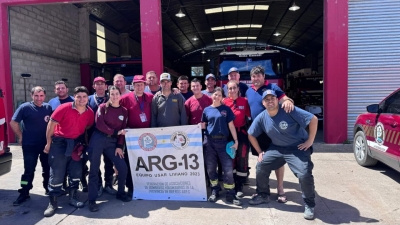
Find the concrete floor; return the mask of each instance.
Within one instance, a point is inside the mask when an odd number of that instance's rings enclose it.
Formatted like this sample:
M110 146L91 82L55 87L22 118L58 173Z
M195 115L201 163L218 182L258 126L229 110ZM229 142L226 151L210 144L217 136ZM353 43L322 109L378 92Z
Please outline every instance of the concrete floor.
M311 156L315 165L313 171L317 195L316 200L316 218L313 222L304 220L302 214L304 209L299 186L297 180L287 166L284 184L289 202L285 204L276 203L276 186L275 175L271 175L271 202L257 207L249 206L248 201L255 190L255 175L254 166L257 158L251 157L252 170L250 177L251 184L245 187L245 196L243 207L230 206L220 200L216 203L202 202L154 201L141 200L124 203L105 193L100 199L100 211L96 213L89 212L87 205L81 209L75 209L67 204L67 197L61 197L56 215L50 218L43 218L43 212L49 203L41 184L40 166L37 167L36 177L30 200L18 207L13 207L12 202L18 197L19 180L23 170L23 161L20 147L13 146L12 151L14 155L12 172L0 177L0 225L17 224L111 224L208 224L334 224L351 223L364 224L368 223L391 224L400 224L400 174L382 164L369 168L360 167L353 158L352 145L328 145L321 143L315 143L315 153ZM88 199L86 193L80 193L80 200Z

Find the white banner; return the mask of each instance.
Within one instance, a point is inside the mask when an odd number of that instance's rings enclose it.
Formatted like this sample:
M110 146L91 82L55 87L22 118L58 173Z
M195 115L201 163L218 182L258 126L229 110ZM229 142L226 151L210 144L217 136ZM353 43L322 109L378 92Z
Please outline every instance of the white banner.
M133 129L129 129L125 136L126 140L134 188L133 199L162 200L185 200L206 201L207 199L202 142L201 128L197 125L190 125L186 126L181 126L157 128Z

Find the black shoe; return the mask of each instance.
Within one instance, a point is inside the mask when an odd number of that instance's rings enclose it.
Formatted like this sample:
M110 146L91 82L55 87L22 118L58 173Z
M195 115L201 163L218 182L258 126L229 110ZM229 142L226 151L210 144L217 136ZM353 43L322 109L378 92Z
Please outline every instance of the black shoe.
M133 189L128 188L128 193L127 191L128 198L129 196L132 200L133 194Z
M105 192L111 195L115 195L117 194L117 190L114 189L111 185L107 184L106 185L103 190Z
M217 190L212 190L212 192L208 199L209 202L216 202L219 196L219 194Z
M124 202L129 202L133 199L131 198L125 193L123 194L118 194L116 195L116 199L120 200Z
M89 210L92 212L97 212L99 209L98 204L97 206L96 201L93 201L89 200Z
M13 203L13 206L18 206L20 205L27 200L30 199L29 192L23 192L18 196L17 201L16 199Z
M226 202L234 205L241 206L242 204L242 203L238 198L237 200L236 196L229 194L230 195L226 195Z

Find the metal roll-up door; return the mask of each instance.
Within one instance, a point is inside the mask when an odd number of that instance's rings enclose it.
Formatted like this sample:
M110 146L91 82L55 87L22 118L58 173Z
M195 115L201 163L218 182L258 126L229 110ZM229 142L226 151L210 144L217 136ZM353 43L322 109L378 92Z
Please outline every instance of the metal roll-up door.
M353 130L356 118L361 113L366 112L366 106L371 104L378 103L390 93L400 87L400 0L349 0L348 5L349 12L348 39L348 125L348 136L349 140L353 140Z

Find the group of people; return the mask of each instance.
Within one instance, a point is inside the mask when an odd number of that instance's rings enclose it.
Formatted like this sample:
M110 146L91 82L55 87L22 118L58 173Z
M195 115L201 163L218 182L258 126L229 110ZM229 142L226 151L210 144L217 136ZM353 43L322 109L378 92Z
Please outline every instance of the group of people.
M317 119L314 115L294 106L293 100L287 97L277 85L266 82L264 69L258 65L251 70L252 86L241 83L239 70L234 67L229 70L228 83L221 88L216 86L216 77L212 74L207 74L205 82L206 87L203 91L201 81L196 78L190 81L187 76L180 76L177 83L178 89L172 89L172 79L170 74L162 73L159 78L153 70L144 75L135 75L132 82L133 91L125 89L126 82L122 74L114 75L114 85L107 88L105 78L96 76L93 83L94 94L89 96L88 90L82 86L74 88L74 96L69 96L67 84L61 80L55 83L56 97L45 103L46 90L39 86L32 88L31 95L33 101L22 104L15 112L10 125L22 146L25 171L21 178L20 194L13 205L19 205L28 200L38 156L42 165L43 186L49 198L49 205L43 215L47 217L52 216L58 208L57 198L67 191L69 195L69 204L78 208L84 207L84 203L78 199L76 193L81 181L83 191L88 191L89 210L94 212L99 210L96 200L104 191L125 202L132 200L133 185L128 156L124 143L124 136L127 129L174 126L199 124L203 130L204 144L203 149L206 173L211 187L211 194L207 201L217 202L221 188L218 181L217 167L222 173L227 204L242 205L241 199L244 195L243 186L249 173L248 159L250 150L259 157L256 169L257 192L248 203L254 205L269 203L269 174L275 169L278 183L278 201L283 203L287 201L283 186L284 165L285 161L298 178L302 188L305 205L304 218L314 219L315 195L312 172L311 151L317 128ZM226 153L226 144L233 141L232 149L237 152L234 160ZM104 187L100 171L101 156L104 162ZM118 190L113 189L113 178L117 176ZM89 159L90 169L85 165ZM304 129L309 125L309 133ZM88 173L89 181L85 181ZM125 185L129 191L125 193ZM87 148L83 150L85 143Z

